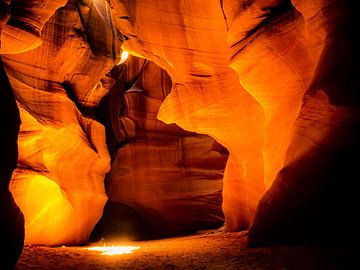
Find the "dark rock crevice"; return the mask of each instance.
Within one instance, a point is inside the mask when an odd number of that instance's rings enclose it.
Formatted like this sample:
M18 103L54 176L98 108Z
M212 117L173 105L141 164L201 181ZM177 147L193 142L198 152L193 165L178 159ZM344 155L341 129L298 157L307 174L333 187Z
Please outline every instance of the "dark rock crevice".
M14 96L1 60L0 58L0 121L1 125L0 138L0 203L1 207L0 216L0 242L4 247L0 254L0 269L13 269L21 253L24 241L24 218L21 211L15 202L9 190L9 185L13 171L17 166L18 149L17 148L17 139L19 131L19 127L21 122L18 108Z

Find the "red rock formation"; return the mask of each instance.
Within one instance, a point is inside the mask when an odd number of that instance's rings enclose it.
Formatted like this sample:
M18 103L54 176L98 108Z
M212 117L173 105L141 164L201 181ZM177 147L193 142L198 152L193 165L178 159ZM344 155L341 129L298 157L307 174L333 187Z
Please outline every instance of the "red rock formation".
M322 117L329 124L333 121L342 122L348 127L358 127L357 109L349 111L349 120L345 120L344 109L333 108L334 104L357 107L357 94L353 76L356 66L347 54L356 55L353 44L357 44L351 37L356 36L351 30L356 23L350 10L350 1L294 1L295 7L288 1L219 1L187 2L170 1L158 6L151 1L111 1L117 26L128 39L123 45L129 50L155 62L168 72L174 83L173 89L160 108L158 118L168 123L176 123L185 129L211 135L228 148L230 155L224 178L223 203L227 228L231 230L246 228L251 221L255 211L255 206L262 193L264 184L269 187L280 170L277 180L261 203L255 224L251 233L255 243L266 243L269 237L276 242L276 237L271 235L275 228L281 242L295 238L296 230L303 236L309 231L309 224L304 221L313 218L315 209L325 211L315 219L314 231L318 232L327 223L331 223L325 204L333 206L329 197L337 195L334 186L335 180L327 180L339 175L342 169L345 179L351 178L349 172L353 172L353 163L347 160L354 154L347 145L339 146L338 154L344 158L338 160L334 151L329 161L322 149L307 156L315 146L303 146L301 138L308 136L320 144L327 142L335 147L338 136L327 138L327 134L343 128L337 127L330 131L315 124ZM354 202L345 198L346 190L342 184L342 209ZM306 127L306 131L298 131L304 119L313 119L314 124ZM308 88L312 98L301 108L303 97ZM295 200L302 201L293 212L287 206L295 204ZM324 95L317 93L317 89L323 89L330 103L326 102ZM341 51L347 53L343 58L332 58ZM311 172L317 175L323 173L323 178L317 182ZM357 147L354 137L349 135L349 143ZM320 204L316 195L325 196L325 202ZM305 160L305 165L293 165L299 160ZM318 168L303 168L319 162ZM344 70L341 74L335 66L341 66ZM326 190L323 194L318 190L322 185ZM321 184L313 187L314 181ZM350 211L345 211L342 220ZM310 209L312 201L315 208ZM317 67L320 55L322 59ZM315 140L311 134L317 134ZM296 221L290 221L294 215ZM290 169L293 173L285 174ZM287 223L290 230L285 230ZM328 172L333 172L331 178Z
M101 125L89 117L102 98L109 90L112 81L104 75L113 66L124 34L124 48L157 64L169 74L173 83L171 91L160 106L163 93L155 91L147 96L133 89L124 96L129 110L121 122L126 127L111 123L115 135L109 141L112 147L128 138L155 138L162 142L131 142L118 150L111 176L122 181L109 183L109 194L117 201L139 201L160 211L171 220L169 209L144 186L138 192L124 192L125 180L135 182L146 177L163 188L151 174L143 175L143 168L153 168L159 161L171 167L177 160L170 150L179 151L180 140L187 151L194 155L193 140L187 137L164 142L169 132L182 133L177 129L164 130L154 116L159 106L158 118L168 124L175 123L186 130L209 135L226 147L230 154L223 181L223 209L228 230L247 229L252 222L258 203L266 188L271 187L260 203L249 239L249 245L325 241L332 230L339 228L349 236L356 230L357 222L347 220L355 210L355 188L351 179L358 177L354 157L359 151L359 95L357 89L357 29L356 16L351 0L300 1L296 0L236 1L231 0L215 1L156 1L146 0L132 1L110 0L111 10L119 34L114 28L107 1L77 1L77 9L70 0L66 8L59 10L42 31L43 45L32 51L24 52L40 45L40 34L43 24L64 1L12 1L0 0L1 53L14 54L4 57L4 65L21 110L23 122L19 140L21 169L17 170L12 186L15 197L24 211L28 227L27 242L48 244L77 243L85 240L100 215L105 198L102 181L109 164L104 132ZM144 150L162 149L166 159L155 158ZM149 118L138 112L140 104L149 108ZM57 217L64 222L58 223L49 209L61 209ZM212 164L219 154L206 152ZM91 214L83 205L86 200L95 210ZM204 139L202 149L210 149L210 139ZM67 224L75 223L79 225L71 231L65 229ZM133 168L133 174L125 172L123 164ZM209 194L218 188L207 182ZM30 196L31 204L25 203L26 193ZM184 159L187 166L197 162ZM53 207L40 213L45 205ZM334 222L333 209L339 214ZM153 135L159 130L167 135ZM40 198L33 189L45 196ZM155 78L145 89L156 82ZM176 189L171 185L169 193Z
M4 63L20 109L22 124L19 136L19 166L14 175L11 185L11 189L16 201L20 206L25 215L26 243L52 245L81 243L86 241L93 227L101 216L106 197L103 183L105 174L110 168L108 151L106 146L104 128L98 122L82 115L79 109L95 107L109 90L99 81L115 63L120 44L115 30L104 22L98 13L92 11L96 8L90 4L85 12L80 5L80 12L71 0L64 8L58 10L45 26L42 32L43 44L36 49L23 53L4 56ZM99 44L90 39L99 32Z
M324 46L312 82L305 95L303 105L295 123L292 139L287 153L284 166L277 176L273 185L261 200L258 209L253 225L249 233L249 246L270 245L279 243L316 244L320 243L356 245L355 239L359 236L359 221L353 216L357 209L357 186L356 181L359 177L358 164L356 157L360 149L360 145L358 140L360 133L360 97L357 84L357 78L359 70L357 58L359 42L355 35L359 31L356 21L356 13L350 1L329 0L324 2L315 9L310 4L299 3L299 8L306 17L306 28L309 33L320 32L326 33ZM321 44L317 36L309 36L309 50L314 48L316 52ZM323 29L317 32L318 27Z
M204 229L221 226L224 222L221 207L221 196L223 172L227 158L226 151L210 137L184 131L176 125L168 125L157 120L156 116L162 102L171 90L172 83L165 71L157 67L154 63L132 57L126 62L123 84L132 86L124 93L124 98L120 97L116 98L116 93L110 94L105 105L111 116L114 107L110 107L115 103L120 104L123 100L122 116L117 115L110 121L109 126L119 126L120 131L115 127L111 132L117 133L116 137L117 143L112 143L112 148L117 150L114 154L111 170L107 177L107 191L110 201L123 204L137 211L144 218L143 225L148 227L150 231L146 237L172 236ZM120 228L119 224L130 222L131 217L125 217L123 213L116 214L114 208L106 219L118 219L118 232L127 228ZM121 92L122 85L115 85L111 92ZM102 228L104 234L110 235L110 229ZM107 220L103 220L101 226L108 227ZM120 145L118 151L116 145Z
M239 9L239 5L226 8L228 1L224 1L225 13L229 27L228 40L231 47L232 54L230 65L237 73L241 84L256 100L264 110L265 116L263 156L264 160L264 182L268 188L283 165L286 150L289 144L294 121L300 109L302 97L311 79L315 64L306 45L303 18L299 12L291 6L290 1L257 1L252 4Z
M27 1L29 0L0 0L0 6L1 10L0 17L0 29L1 33L0 54L19 53L33 49L41 45L40 33L45 23L53 14L57 9L66 4L67 0L47 0L43 1L35 0Z
M125 48L154 62L166 70L173 81L173 88L161 106L157 118L167 123L176 123L182 128L200 133L209 134L228 149L230 154L225 172L223 190L223 208L226 219L226 227L230 230L246 229L251 221L255 212L256 204L265 190L263 180L263 165L261 149L263 142L264 118L263 111L259 105L240 84L237 74L229 68L230 52L230 47L226 40L227 28L220 2L210 1L189 1L185 2L171 1L157 5L150 1L111 1L114 19L119 29L128 39L124 44Z
M0 140L1 149L0 162L0 203L1 207L0 218L0 241L6 248L1 252L0 259L0 269L13 269L19 256L20 256L24 240L24 219L20 210L14 201L8 186L13 171L16 167L16 161L18 156L17 139L20 124L19 115L19 111L16 105L14 96L1 62L0 87L0 121L1 125ZM42 27L55 10L65 4L65 1L42 1L38 3L34 1L0 0L0 54L6 53L6 54L29 50L40 44L39 39L39 34Z

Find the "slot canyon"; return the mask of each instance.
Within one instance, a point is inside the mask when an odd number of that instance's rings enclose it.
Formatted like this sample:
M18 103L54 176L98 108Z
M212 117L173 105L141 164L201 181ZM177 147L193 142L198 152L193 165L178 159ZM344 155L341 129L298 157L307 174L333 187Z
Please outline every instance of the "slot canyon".
M360 93L357 84L359 46L356 1L343 0L0 0L0 245L0 270L45 269L357 269L354 257L360 226L357 217L357 183L360 179L357 156L360 152Z

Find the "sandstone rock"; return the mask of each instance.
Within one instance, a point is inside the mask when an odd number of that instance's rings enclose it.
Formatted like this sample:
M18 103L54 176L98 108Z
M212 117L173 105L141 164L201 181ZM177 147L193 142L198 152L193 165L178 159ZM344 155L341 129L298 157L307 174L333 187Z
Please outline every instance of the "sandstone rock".
M65 1L48 1L0 0L1 53L5 53L4 66L19 105L23 122L19 139L19 168L13 176L12 191L25 214L28 242L53 245L84 242L100 215L106 199L103 186L104 175L109 169L109 159L103 127L95 120L95 109L110 90L113 80L105 74L117 63L121 44L134 55L150 60L167 72L172 80L172 90L167 96L155 86L158 81L169 83L163 78L159 79L159 69L148 71L152 76L140 79L144 84L127 91L123 84L115 81L118 91L109 93L107 113L112 120L102 119L111 133L106 136L114 162L108 185L108 192L113 200L106 213L132 212L147 213L144 220L152 227L167 228L170 233L186 228L194 215L209 223L219 220L218 198L220 167L210 170L208 166L224 162L224 153L212 149L213 141L207 137L195 135L189 131L210 135L227 148L230 154L224 174L223 187L223 209L228 230L247 229L253 221L257 205L266 188L270 188L260 203L249 236L249 246L288 243L331 242L327 237L331 231L340 229L345 232L333 241L338 243L356 235L357 222L351 219L356 209L354 179L359 178L354 158L359 150L359 93L357 89L357 25L354 5L348 0L305 1L293 0L239 1L230 0L216 1L153 1L149 0L135 1L69 1L66 7L57 11L43 29L43 24ZM209 212L216 216L201 216L198 210L211 205ZM175 123L189 132L157 122L154 114L167 124ZM13 166L6 164L4 179L9 179ZM190 178L189 182L177 181L180 174ZM111 70L124 77L122 67ZM194 195L205 189L204 199ZM165 202L170 201L177 210L173 211ZM154 223L157 217L164 217L158 225ZM207 180L199 180L199 171ZM189 195L184 201L182 196L188 191ZM178 209L194 209L185 213ZM145 211L147 206L156 211ZM86 211L90 204L93 212ZM15 132L9 135L14 141ZM159 179L160 174L168 179Z
M257 203L265 189L263 178L263 163L261 150L263 145L264 119L263 110L253 97L240 85L238 76L229 66L231 51L226 38L227 32L227 27L221 5L221 1L189 1L185 2L173 1L160 2L157 6L151 1L111 1L115 22L118 28L128 39L123 46L134 54L138 54L154 62L167 71L173 82L173 88L160 107L158 118L166 123L175 123L186 130L204 134L209 134L229 150L230 155L225 171L223 189L223 210L225 214L227 229L232 230L247 229L254 215Z
M20 109L22 124L19 136L19 167L14 174L11 184L11 189L16 201L24 212L26 234L24 243L53 245L70 244L78 244L86 241L93 227L101 216L104 205L107 199L104 187L104 175L110 168L110 160L105 140L105 131L103 126L90 117L82 115L98 104L103 96L109 91L107 82L100 80L117 61L121 40L118 39L115 29L103 22L103 18L92 11L96 8L91 5L80 13L72 0L65 7L58 10L45 26L41 33L43 44L36 49L27 52L4 56L4 64ZM92 39L93 35L97 35L99 44Z
M313 61L307 47L304 32L304 21L300 13L291 5L290 1L257 1L235 13L226 10L225 12L229 26L228 40L231 47L232 54L230 65L237 73L241 84L256 100L261 106L265 114L263 156L264 181L267 187L271 185L278 171L282 168L286 151L288 147L294 122L299 112L303 95L312 78L316 62Z
M294 133L287 153L284 167L278 174L274 183L261 200L258 209L253 225L249 233L249 246L269 245L283 243L310 244L339 244L355 245L354 239L358 238L359 221L352 215L357 211L356 192L356 181L359 177L358 167L356 157L360 149L360 145L358 140L360 133L360 97L357 85L357 75L359 71L357 61L359 41L355 38L358 29L355 22L356 15L350 1L337 1L333 0L324 2L321 7L321 23L312 23L317 20L313 17L306 23L308 28L321 25L326 35L324 47L311 84L305 96L303 105L295 123ZM306 6L302 6L304 14L310 13Z
M0 116L2 129L0 135L1 152L0 159L0 202L1 208L0 219L0 241L6 248L1 252L0 269L13 269L21 253L24 242L24 218L21 211L14 201L8 186L13 170L15 169L18 155L17 143L20 121L19 111L16 104L14 97L1 61L0 88ZM65 1L36 1L0 0L0 54L7 53L15 53L28 50L40 45L39 33L42 27L55 10L65 4Z
M136 82L125 91L116 83L109 97L106 107L109 111L113 109L118 112L122 111L121 116L109 112L108 116L115 115L108 124L108 133L114 133L113 137L118 139L117 144L120 148L114 152L112 168L106 179L106 189L110 201L105 214L98 229L102 231L105 235L114 237L115 231L109 224L118 224L117 231L129 237L142 238L153 238L177 235L220 226L224 223L221 207L222 178L227 157L226 150L217 144L215 140L207 136L184 131L175 125L168 125L157 120L156 115L163 100L170 92L172 83L166 72L151 62L132 57L127 62L123 72L123 86ZM123 104L122 109L112 108L111 104ZM124 93L124 98L119 96L117 101L115 91ZM137 234L132 228L139 228ZM111 144L116 148L116 143Z
M350 11L350 1L293 1L294 6L290 1L217 1L188 2L168 1L160 7L149 1L134 2L112 1L112 10L117 26L128 39L123 45L130 51L153 61L166 70L173 80L173 88L161 106L157 117L167 123L175 123L187 130L211 135L226 147L230 153L224 177L223 204L227 230L237 230L248 227L255 212L255 207L266 186L270 187L278 172L277 180L260 205L258 216L250 235L255 239L253 243L267 243L269 237L276 242L276 236L271 236L272 228L277 228L280 242L295 240L295 227L305 235L309 230L308 222L314 217L310 204L314 203L314 208L324 210L324 215L319 215L314 225L315 231L319 231L329 219L329 210L325 210L324 204L333 205L330 194L337 196L333 186L334 180L325 180L328 175L327 171L332 172L331 179L341 171L352 172L352 162L344 162L356 152L351 152L346 144L338 148L344 160L338 160L333 152L328 159L324 151L312 150L313 146L302 146L301 138L315 132L321 137L316 144L322 144L328 133L343 134L341 126L333 126L333 130L323 129L315 124L324 113L328 125L339 117L345 121L347 129L358 126L356 109L345 113L343 107L358 106L354 75L357 66L350 59L350 54L356 55L354 36L354 15ZM315 122L301 136L298 127L305 118ZM292 168L294 157L314 166L319 163L318 168L306 169L300 164ZM297 218L292 223L287 206L293 205L296 199L302 201L293 213ZM317 187L313 186L312 169L316 176L321 170L323 177ZM324 203L320 205L315 194L326 194ZM341 208L349 207L353 201L343 198ZM317 95L316 91L324 91L329 101ZM309 156L303 156L295 149L310 151ZM330 136L329 145L337 146L338 142ZM302 104L308 95L313 95L308 104ZM297 176L287 173L289 165ZM344 173L344 179L351 179L350 174ZM356 147L355 137L348 137ZM324 193L319 192L319 186L324 186ZM330 57L341 53L346 56L340 57ZM303 190L308 186L311 196ZM291 232L286 236L287 224ZM343 218L351 213L345 211ZM347 193L342 185L343 194Z
M33 49L41 45L40 33L45 23L54 13L57 9L65 5L67 1L65 0L47 0L43 1L35 0L27 1L29 0L0 0L0 31L1 37L0 50L0 54L19 53Z

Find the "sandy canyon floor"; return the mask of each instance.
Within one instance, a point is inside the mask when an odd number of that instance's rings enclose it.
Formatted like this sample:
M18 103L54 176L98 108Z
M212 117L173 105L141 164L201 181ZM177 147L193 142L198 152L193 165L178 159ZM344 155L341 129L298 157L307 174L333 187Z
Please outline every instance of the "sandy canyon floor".
M28 270L59 269L63 270L74 269L150 269L360 269L359 265L354 263L355 250L343 248L315 247L285 247L246 249L246 235L242 233L226 233L219 231L211 231L196 235L160 240L123 243L121 244L139 247L130 254L114 255L101 255L101 251L87 250L88 246L80 247L61 247L55 248L32 246L34 247L25 247L16 269L21 270Z

